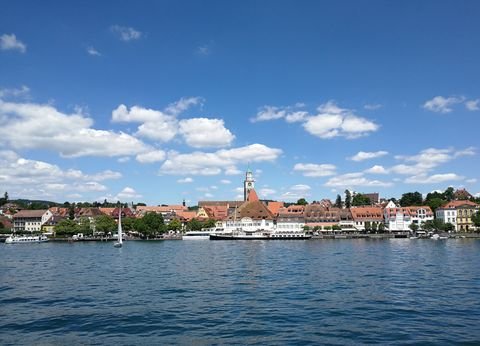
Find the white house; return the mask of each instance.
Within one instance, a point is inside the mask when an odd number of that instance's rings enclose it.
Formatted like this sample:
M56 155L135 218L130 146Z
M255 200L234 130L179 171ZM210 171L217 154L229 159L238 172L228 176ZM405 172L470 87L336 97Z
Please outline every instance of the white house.
M50 210L22 210L17 213L13 215L13 228L14 232L40 232L42 225L46 223L53 215Z

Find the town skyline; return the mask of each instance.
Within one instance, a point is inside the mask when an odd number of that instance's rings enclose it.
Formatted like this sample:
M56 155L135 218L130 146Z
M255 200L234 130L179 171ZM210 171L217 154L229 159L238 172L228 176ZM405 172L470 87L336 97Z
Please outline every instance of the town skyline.
M419 191L424 194L449 187L468 189L476 198L480 196L478 145L476 139L480 113L480 94L478 89L480 49L476 43L480 27L475 15L480 8L479 3L434 2L405 5L378 2L341 4L306 2L301 4L264 2L251 6L210 2L199 4L184 1L169 3L73 4L51 1L40 4L21 1L4 4L0 19L0 192L7 191L11 199L23 198L78 202L112 200L148 204L194 204L201 200L243 200L243 179L248 166L252 169L260 199L295 202L302 197L310 201L326 198L333 200L347 189L363 193L378 192L383 198L399 198L404 192Z

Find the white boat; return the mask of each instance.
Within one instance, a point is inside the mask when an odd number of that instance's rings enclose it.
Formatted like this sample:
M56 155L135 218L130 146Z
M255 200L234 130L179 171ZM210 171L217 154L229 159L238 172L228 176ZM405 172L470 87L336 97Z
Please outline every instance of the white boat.
M253 230L246 230L239 228L229 233L225 233L211 234L210 237L211 240L293 240L310 239L312 236L304 231L302 230L265 230L261 229Z
M119 212L118 223L118 227L117 236L118 240L114 243L114 247L119 248L123 246L123 238L121 220L121 206L120 204Z
M6 244L15 244L34 243L38 243L47 242L48 238L44 235L39 235L41 236L9 236L5 241Z
M204 229L200 231L189 231L182 235L182 240L206 240L210 239L210 235L215 234L222 234L224 233L223 229L219 228L218 229L212 228L208 229Z
M441 236L438 234L433 234L431 237L431 239L436 240L444 240L449 238L446 236Z

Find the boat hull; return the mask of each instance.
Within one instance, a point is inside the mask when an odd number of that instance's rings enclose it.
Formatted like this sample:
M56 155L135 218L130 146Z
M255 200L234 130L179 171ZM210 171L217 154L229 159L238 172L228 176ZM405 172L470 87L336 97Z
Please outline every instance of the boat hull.
M277 236L273 235L265 236L252 236L230 235L210 235L210 240L306 240L311 238L311 236L309 235L287 235Z

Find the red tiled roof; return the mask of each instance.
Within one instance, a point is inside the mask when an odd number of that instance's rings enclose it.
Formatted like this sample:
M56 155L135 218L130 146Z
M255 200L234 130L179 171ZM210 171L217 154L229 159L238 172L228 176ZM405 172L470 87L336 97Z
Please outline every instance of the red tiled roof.
M284 203L282 202L270 201L269 203L268 201L267 207L273 215L278 215L280 209L284 207Z
M255 190L256 189L251 189L248 194L247 199L247 201L253 202L255 201L259 201L258 195L257 194Z

